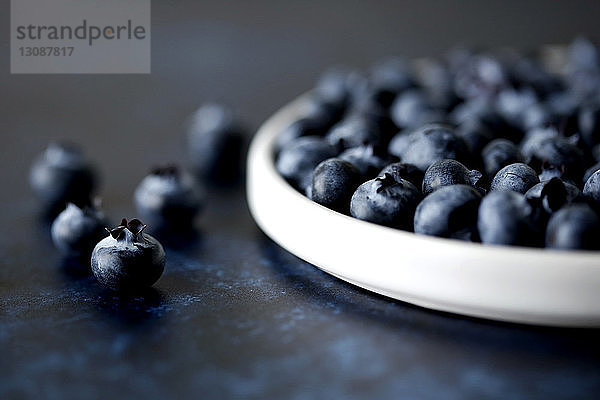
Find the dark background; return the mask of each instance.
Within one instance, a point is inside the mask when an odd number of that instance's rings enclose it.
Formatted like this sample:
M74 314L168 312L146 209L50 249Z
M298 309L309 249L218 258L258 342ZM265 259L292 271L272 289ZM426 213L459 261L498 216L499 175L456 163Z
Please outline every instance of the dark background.
M512 46L527 50L546 43L566 43L579 34L600 39L600 2L365 1L152 2L152 75L9 75L9 1L3 0L0 7L0 130L3 140L0 149L0 227L0 398L288 398L398 398L443 399L596 398L600 388L599 331L591 330L548 329L490 322L428 311L362 291L325 274L290 255L262 235L247 212L242 186L229 191L211 190L209 204L198 224L200 231L197 241L184 248L167 247L167 272L148 295L129 300L101 290L91 280L73 275L61 262L49 239L48 228L38 217L36 204L28 190L27 175L32 158L52 139L69 139L80 143L101 170L103 181L101 192L107 212L114 221L134 213L131 198L135 186L154 163L181 159L185 118L204 100L219 100L236 108L251 133L276 109L310 87L323 69L339 63L362 68L388 55L424 56L437 54L459 43L487 47Z

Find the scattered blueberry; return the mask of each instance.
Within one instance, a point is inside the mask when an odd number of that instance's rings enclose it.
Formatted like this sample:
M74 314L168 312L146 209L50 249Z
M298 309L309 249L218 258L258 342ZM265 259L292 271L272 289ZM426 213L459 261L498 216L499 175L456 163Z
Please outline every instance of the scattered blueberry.
M109 231L109 235L98 243L92 252L91 261L92 272L101 285L116 291L121 291L135 290L152 286L161 276L164 270L165 262L165 253L161 244L153 237L143 232L146 227L140 220L133 219L128 222L124 218L120 225Z
M77 146L70 144L51 143L47 148L33 163L30 173L30 184L34 192L42 203L45 211L50 215L54 215L64 209L68 202L79 203L86 203L90 197L96 185L96 178L92 166L85 158L82 152Z
M244 143L244 137L243 130L230 109L218 104L210 103L201 106L191 117L188 129L188 149L190 161L195 173L202 179L218 183L233 183L239 178L242 166L242 154Z
M533 186L540 182L537 173L530 167L526 164L522 163L514 163L502 168L494 177L491 183L490 188L491 191L511 190L523 194Z
M94 247L105 235L105 228L108 224L106 218L96 205L88 204L78 206L70 202L65 209L56 218L52 224L51 229L51 235L54 245L65 255L71 257L84 257L89 258Z
M368 181L359 186L351 198L350 212L353 217L366 221L400 229L408 230L412 230L414 211L421 197L417 188L409 182L405 180L398 181L388 174L384 175Z
M354 192L361 182L361 173L354 165L349 162L336 158L331 158L320 163L313 172L312 177L312 183L310 191L310 198L317 203L334 210L345 214L349 214L351 198Z
M467 240L477 240L477 221L478 209L481 198L481 194L471 186L459 184L441 187L426 197L417 206L414 218L414 233Z
M169 165L155 168L141 181L134 193L134 201L138 213L158 230L165 229L190 229L193 225L194 220L204 202L204 196L192 176L173 165Z

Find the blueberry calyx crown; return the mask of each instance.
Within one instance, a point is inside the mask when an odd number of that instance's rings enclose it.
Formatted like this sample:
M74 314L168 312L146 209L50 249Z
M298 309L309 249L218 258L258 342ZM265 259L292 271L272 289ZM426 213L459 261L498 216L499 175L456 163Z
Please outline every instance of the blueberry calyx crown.
M379 185L376 190L377 193L379 193L388 187L398 184L398 182L394 179L392 175L388 173L385 173L385 174L374 179L379 183Z
M128 235L127 236L127 231L133 235L134 242L135 240L136 242L139 236L147 226L138 219L133 219L128 222L125 217L123 218L120 225L112 229L105 228L114 239L119 240L126 240Z

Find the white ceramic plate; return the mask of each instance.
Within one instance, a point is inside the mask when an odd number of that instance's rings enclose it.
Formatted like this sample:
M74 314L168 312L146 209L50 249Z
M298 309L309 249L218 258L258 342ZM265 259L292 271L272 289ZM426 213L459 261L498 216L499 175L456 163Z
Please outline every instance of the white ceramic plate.
M301 97L283 108L265 122L256 135L249 151L248 164L247 195L251 213L262 230L283 248L334 276L366 289L400 300L432 309L504 321L561 326L600 326L600 252L564 251L485 245L418 235L358 220L330 210L311 201L295 190L277 173L274 163L274 143L277 135L294 119L306 112L306 101Z

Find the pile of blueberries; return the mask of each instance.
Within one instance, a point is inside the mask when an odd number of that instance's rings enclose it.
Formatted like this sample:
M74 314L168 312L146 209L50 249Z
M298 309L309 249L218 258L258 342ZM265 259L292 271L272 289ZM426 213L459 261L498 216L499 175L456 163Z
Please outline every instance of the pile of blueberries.
M276 168L288 182L312 200L335 211L363 220L420 234L492 244L591 250L600 250L600 49L586 39L578 38L568 46L552 50L551 63L538 52L524 55L512 50L485 52L458 49L439 59L424 59L409 63L397 58L376 65L366 74L344 69L331 70L324 74L307 97L306 112L283 130L276 141Z
M97 173L77 145L53 143L35 161L30 172L30 183L41 204L45 215L52 218L51 236L55 245L72 265L77 265L80 271L91 271L101 285L117 291L134 292L153 285L163 274L165 263L165 251L158 240L145 232L147 226L136 218L129 220L123 219L119 225L111 229L97 198L93 198L97 185ZM161 166L153 169L138 185L134 194L134 201L138 214L151 224L153 234L167 239L171 236L193 231L194 220L201 210L206 198L203 188L207 185L230 185L239 180L244 139L243 130L230 110L220 105L210 103L202 106L193 114L188 127L187 145L192 174L174 165Z

